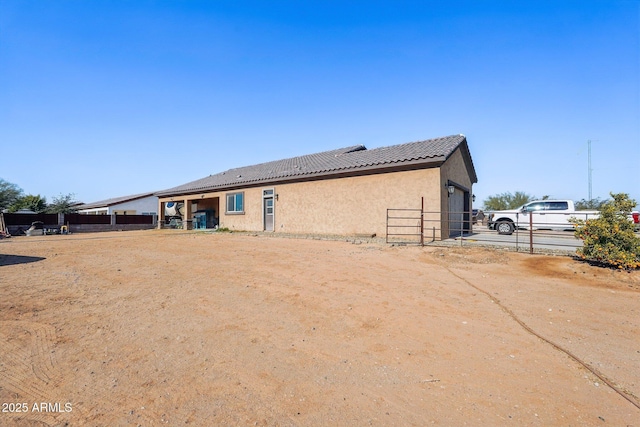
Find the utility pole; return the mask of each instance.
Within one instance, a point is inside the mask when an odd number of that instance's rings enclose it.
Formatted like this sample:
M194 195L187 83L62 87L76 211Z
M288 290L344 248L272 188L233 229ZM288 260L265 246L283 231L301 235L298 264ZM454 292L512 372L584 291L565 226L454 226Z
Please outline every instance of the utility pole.
M588 140L588 199L590 203L592 199L592 176L591 155L591 140Z

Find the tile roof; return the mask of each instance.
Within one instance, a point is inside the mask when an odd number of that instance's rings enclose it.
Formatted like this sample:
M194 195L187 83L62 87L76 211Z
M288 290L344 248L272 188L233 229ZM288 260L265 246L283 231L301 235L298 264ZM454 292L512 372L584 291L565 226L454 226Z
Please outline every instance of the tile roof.
M101 201L90 203L81 204L74 207L79 210L98 208L112 206L117 204L135 200L155 195L154 192L149 192L133 195L125 196L108 199Z
M157 192L156 195L163 196L229 188L235 188L257 184L283 181L377 170L398 166L419 164L435 166L444 161L462 144L466 145L465 135L453 135L444 137L378 148L369 150L363 145L354 146L254 165L232 169L175 187ZM476 173L472 170L473 179Z

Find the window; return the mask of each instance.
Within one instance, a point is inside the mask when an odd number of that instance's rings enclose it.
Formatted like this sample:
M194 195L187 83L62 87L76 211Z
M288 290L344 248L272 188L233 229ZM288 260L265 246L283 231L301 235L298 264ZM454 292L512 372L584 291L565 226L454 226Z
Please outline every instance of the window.
M568 203L566 202L558 201L556 202L551 202L547 203L547 205L546 209L549 210L568 210Z
M545 210L545 205L542 201L537 203L533 203L524 206L523 212L541 211Z
M231 193L226 195L226 201L227 199L226 208L226 213L229 214L240 213L244 213L244 192L238 193Z

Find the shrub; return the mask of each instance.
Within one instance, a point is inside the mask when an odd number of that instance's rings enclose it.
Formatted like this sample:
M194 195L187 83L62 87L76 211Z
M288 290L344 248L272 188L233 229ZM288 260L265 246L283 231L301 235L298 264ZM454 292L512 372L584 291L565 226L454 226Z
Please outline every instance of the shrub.
M524 192L516 191L515 194L509 193L510 192L489 196L483 203L484 210L499 210L514 209L519 207L526 203L535 199L535 197Z
M623 193L611 193L612 199L601 206L600 215L595 219L579 220L574 218L570 221L576 226L575 235L585 242L583 246L577 250L578 256L584 260L622 269L631 269L640 268L640 239L634 233L634 224L629 219L632 209L636 204L635 200L629 199L628 195Z

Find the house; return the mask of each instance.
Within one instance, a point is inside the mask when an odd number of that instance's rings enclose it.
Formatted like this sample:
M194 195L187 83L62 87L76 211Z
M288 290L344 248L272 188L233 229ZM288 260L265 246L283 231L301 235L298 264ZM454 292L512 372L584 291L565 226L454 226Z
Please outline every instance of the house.
M77 212L82 214L97 215L157 215L158 201L158 197L152 192L145 193L108 199L92 203L88 203L77 206Z
M373 149L358 145L250 166L232 169L156 193L159 199L160 226L166 222L165 214L166 206L180 204L184 228L212 224L234 230L347 235L376 235L381 237L387 235L388 209L422 209L437 220L437 227L433 226L435 238L447 237L460 230L469 228L472 197L472 185L478 181L465 135L454 135L444 137ZM419 227L420 214L415 221L411 221L411 227ZM207 217L205 221L198 220L198 214Z

